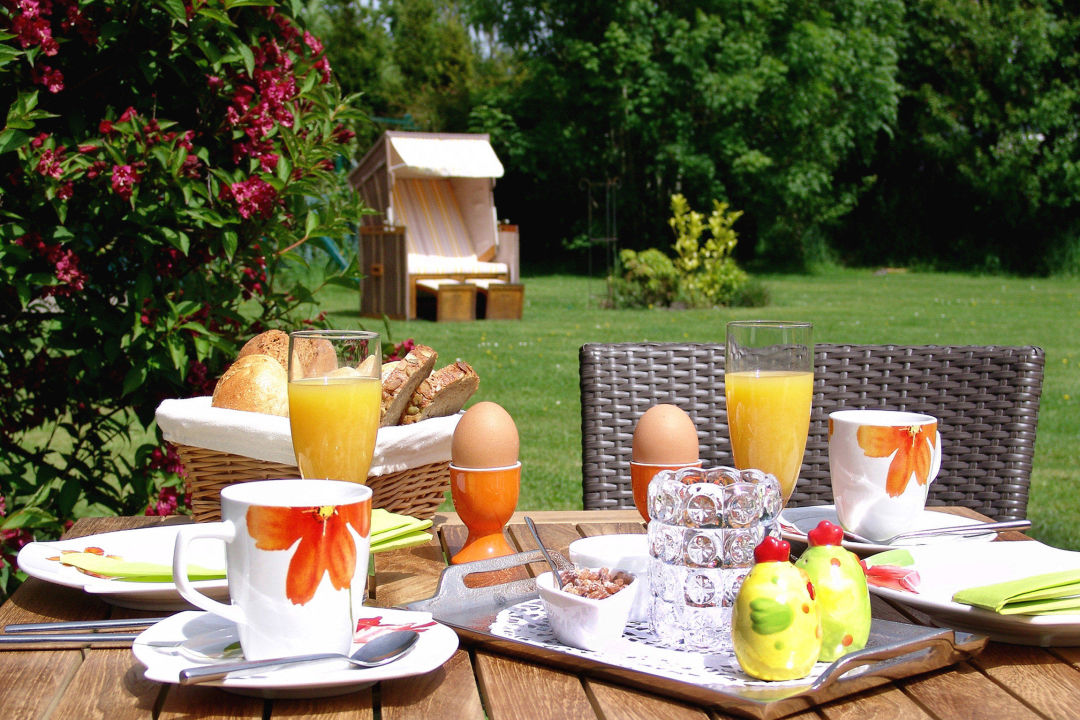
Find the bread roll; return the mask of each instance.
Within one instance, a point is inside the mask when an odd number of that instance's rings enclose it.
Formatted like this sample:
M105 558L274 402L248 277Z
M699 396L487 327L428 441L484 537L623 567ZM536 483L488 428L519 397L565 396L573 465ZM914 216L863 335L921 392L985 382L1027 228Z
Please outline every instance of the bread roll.
M241 349L237 358L255 354L264 354L276 359L287 372L288 369L288 359L289 337L287 333L277 329L264 332L251 338Z
M419 385L430 373L437 358L436 351L425 345L415 345L405 358L398 363L389 373L383 375L383 379L380 426L398 425L413 393Z
M287 382L287 373L278 360L267 354L251 354L240 358L229 367L219 380L214 390L211 406L276 415L288 417L289 413Z
M458 361L431 374L421 383L413 394L401 418L400 424L405 425L419 422L425 419L450 415L459 411L478 388L479 378L474 369L466 362Z
M324 376L337 369L337 359L334 347L330 341L320 338L296 338L293 344L294 359L298 366L298 370L294 370L294 379L309 377L319 377Z

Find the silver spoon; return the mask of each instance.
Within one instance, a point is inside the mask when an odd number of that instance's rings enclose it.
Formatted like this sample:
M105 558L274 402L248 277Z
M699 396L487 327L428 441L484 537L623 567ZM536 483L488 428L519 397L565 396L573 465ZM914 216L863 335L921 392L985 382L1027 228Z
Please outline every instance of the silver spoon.
M381 666L397 660L413 648L420 636L416 631L402 630L381 635L364 644L352 656L336 653L326 653L262 660L194 667L182 670L179 675L179 684L184 685L195 684L223 678L238 671L263 670L292 664L314 662L333 659L347 661L358 668L371 668Z
M845 537L860 543L875 545L889 545L899 540L933 537L940 535L958 535L964 537L972 537L992 533L998 533L1010 530L1023 530L1031 527L1031 522L1025 519L998 522L980 523L903 532L881 541L877 541L869 539L845 529L844 533Z
M561 570L547 550L540 538L536 527L533 521L530 517L526 516L525 521L538 546L549 565L553 573L553 581L557 588L562 586Z

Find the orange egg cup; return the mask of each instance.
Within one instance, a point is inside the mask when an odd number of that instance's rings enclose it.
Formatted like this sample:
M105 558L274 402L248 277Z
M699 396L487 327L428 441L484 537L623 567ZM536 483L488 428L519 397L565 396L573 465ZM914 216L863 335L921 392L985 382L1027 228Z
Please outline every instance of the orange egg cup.
M512 466L497 468L463 468L449 465L452 499L457 513L469 531L467 539L461 550L451 558L451 563L456 564L515 554L514 550L505 539L503 529L515 511L519 494L521 466L520 461Z
M669 465L665 464L656 464L642 463L631 461L630 466L633 497L636 507L646 523L650 520L647 509L648 497L648 488L651 481L656 474L665 470L676 470L687 467L701 467L703 461L699 460L695 462Z

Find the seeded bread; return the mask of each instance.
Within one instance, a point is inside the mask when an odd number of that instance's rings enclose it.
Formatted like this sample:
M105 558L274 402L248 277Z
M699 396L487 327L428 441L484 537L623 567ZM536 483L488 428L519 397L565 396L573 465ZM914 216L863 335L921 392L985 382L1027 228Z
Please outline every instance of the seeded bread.
M240 358L229 367L219 380L214 390L211 405L215 407L262 413L288 417L289 413L286 370L273 357L263 354L253 354Z
M405 358L395 365L389 372L383 373L382 394L380 427L398 425L410 399L417 388L431 373L437 358L436 351L425 345L415 345Z
M453 414L459 411L478 388L479 378L474 369L466 362L458 361L431 374L423 381L412 395L400 421L402 425L411 424L430 418L441 417Z

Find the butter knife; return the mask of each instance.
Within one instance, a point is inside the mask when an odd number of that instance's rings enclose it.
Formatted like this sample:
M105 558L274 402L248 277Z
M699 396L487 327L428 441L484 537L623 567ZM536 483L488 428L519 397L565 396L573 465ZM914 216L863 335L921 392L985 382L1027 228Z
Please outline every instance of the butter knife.
M164 617L152 617L148 618L133 618L102 620L68 621L52 622L10 624L4 627L4 632L8 634L62 631L73 631L151 626L167 618Z

